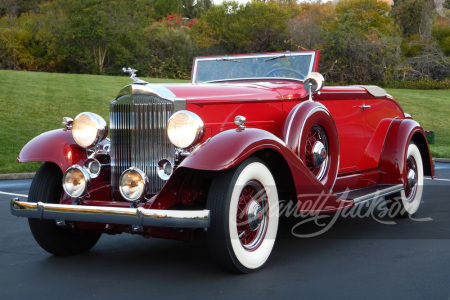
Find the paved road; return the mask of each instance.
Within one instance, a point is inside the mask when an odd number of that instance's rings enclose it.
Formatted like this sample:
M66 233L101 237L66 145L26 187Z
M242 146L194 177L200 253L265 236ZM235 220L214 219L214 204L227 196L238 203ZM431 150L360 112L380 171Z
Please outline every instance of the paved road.
M30 180L0 181L0 299L124 299L161 298L228 299L232 298L264 299L268 298L305 299L365 298L370 299L398 298L403 299L450 299L450 164L436 163L437 180L425 180L423 203L415 220L405 219L395 220L395 224L386 224L390 219L378 218L376 214L368 214L364 217L341 216L329 231L319 236L311 238L299 238L292 234L291 230L298 220L287 219L283 221L275 248L267 265L263 270L249 275L232 275L224 272L213 263L204 241L191 244L126 235L110 236L104 235L91 252L79 256L60 258L49 255L38 246L30 233L26 219L11 216L9 210L10 194L27 195ZM311 231L318 228L307 224L304 228ZM304 234L296 229L292 233Z

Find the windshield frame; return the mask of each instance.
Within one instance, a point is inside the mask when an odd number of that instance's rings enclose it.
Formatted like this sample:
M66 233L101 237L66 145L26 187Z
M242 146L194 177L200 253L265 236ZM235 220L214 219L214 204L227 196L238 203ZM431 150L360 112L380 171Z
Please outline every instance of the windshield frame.
M311 56L311 60L310 65L308 69L308 74L305 74L305 76L312 72L317 72L318 65L319 51L315 50L311 50L307 51L298 51L276 52L249 54L217 55L219 56L207 56L195 57L193 64L191 78L191 84L199 84L198 79L198 75L199 63L205 61L216 61L220 60L225 61L230 61L240 59L246 59L259 58L274 59L287 57L287 58L299 56ZM215 80L200 82L203 83L224 82L231 81L254 80L271 80L288 79L302 81L304 80L294 78L284 77L246 77L244 78L231 78L215 79Z

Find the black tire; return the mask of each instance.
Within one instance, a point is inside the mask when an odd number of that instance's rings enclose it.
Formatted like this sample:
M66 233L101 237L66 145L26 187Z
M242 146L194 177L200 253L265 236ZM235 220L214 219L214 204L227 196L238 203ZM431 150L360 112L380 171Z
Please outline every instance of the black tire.
M102 233L83 231L57 226L55 220L44 220L29 218L29 225L32 233L36 241L43 249L52 254L58 256L68 256L83 253L88 251L96 244ZM59 203L62 195L62 173L59 167L52 163L46 162L40 167L33 180L29 191L28 202Z
M389 210L389 216L399 218L412 216L418 210L421 203L423 188L423 182L424 178L422 157L418 148L414 143L410 143L407 150L407 154L405 162L405 169L403 173L404 174L405 190L385 197L386 205ZM408 174L412 170L414 173L414 186L411 182L412 187L409 185Z
M271 172L261 160L255 158L251 158L246 160L238 166L222 173L214 178L208 195L207 206L211 215L211 225L207 232L207 239L211 251L220 264L231 272L242 273L248 273L262 268L267 261L273 248L278 228L279 210L277 189Z

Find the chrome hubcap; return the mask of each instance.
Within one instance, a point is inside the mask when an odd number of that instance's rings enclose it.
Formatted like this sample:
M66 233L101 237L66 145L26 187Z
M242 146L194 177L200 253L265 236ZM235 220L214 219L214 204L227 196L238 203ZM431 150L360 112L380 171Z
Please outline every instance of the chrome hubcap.
M412 189L415 187L416 183L416 174L414 170L412 169L410 169L407 176L408 182L408 184L411 190Z
M309 131L304 149L305 153L305 163L308 169L315 175L318 180L322 180L326 174L328 167L329 162L328 155L328 141L327 136L324 129L320 126L316 125Z
M255 230L260 226L263 216L262 208L261 207L258 203L257 201L252 201L249 205L247 214L248 216L248 221L250 229L254 231Z
M406 165L406 179L407 183L405 189L405 194L408 202L409 202L413 201L417 190L417 180L418 182L417 173L417 168L416 163L413 157L411 156L407 158Z
M327 152L322 142L318 141L314 144L313 149L313 156L314 164L316 167L320 167L326 159L327 157Z

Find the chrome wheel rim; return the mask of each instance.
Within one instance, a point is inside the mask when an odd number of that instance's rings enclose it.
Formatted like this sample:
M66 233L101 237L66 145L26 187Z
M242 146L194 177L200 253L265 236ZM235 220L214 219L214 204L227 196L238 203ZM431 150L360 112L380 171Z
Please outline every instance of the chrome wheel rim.
M417 180L418 182L417 173L417 166L414 157L411 156L410 155L406 161L406 174L407 178L405 188L405 195L408 202L412 202L415 197L417 190Z
M257 249L263 241L266 233L269 219L268 204L267 194L262 184L253 180L246 183L239 196L236 219L237 232L241 245L248 251L252 251Z
M309 132L306 140L305 149L305 163L307 167L316 177L319 181L323 179L325 175L328 168L329 160L329 154L328 139L326 134L324 130L320 125L315 125Z

